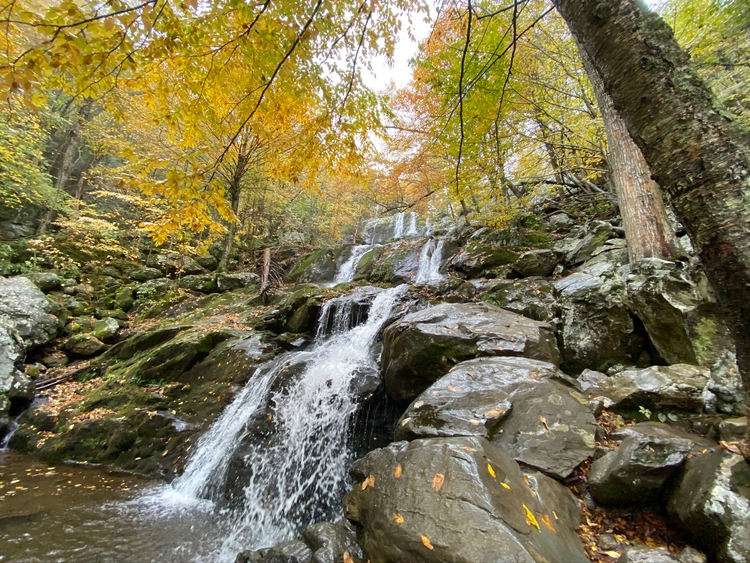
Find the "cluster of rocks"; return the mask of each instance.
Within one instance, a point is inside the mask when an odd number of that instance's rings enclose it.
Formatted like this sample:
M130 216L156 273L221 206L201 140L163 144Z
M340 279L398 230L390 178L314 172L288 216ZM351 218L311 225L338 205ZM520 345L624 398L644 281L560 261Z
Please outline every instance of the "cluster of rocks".
M649 259L630 267L622 231L605 222L593 222L544 249L519 251L479 238L447 242L442 269L449 277L431 288L442 302L402 317L384 329L381 370L387 395L407 406L395 426L392 443L365 456L350 468L355 485L344 501L345 515L354 526L365 557L372 561L567 561L587 560L575 532L580 522L579 507L562 484L586 459L594 461L587 481L595 502L610 507L663 507L673 525L689 533L690 542L716 561L738 563L750 560L750 468L741 456L721 448L717 441L737 439L745 431L746 418L725 418L744 413L743 395L731 341L703 277L688 263ZM376 247L357 269L357 278L372 281L410 281L422 240L411 238ZM702 562L706 557L690 547L675 555L664 549L639 546L625 550L621 562ZM342 251L321 251L294 274L301 281L326 281ZM652 416L670 424L648 421L607 434L594 418L605 408L631 418ZM562 231L574 229L562 216L552 218ZM491 276L468 284L461 278ZM455 303L457 291L467 303Z

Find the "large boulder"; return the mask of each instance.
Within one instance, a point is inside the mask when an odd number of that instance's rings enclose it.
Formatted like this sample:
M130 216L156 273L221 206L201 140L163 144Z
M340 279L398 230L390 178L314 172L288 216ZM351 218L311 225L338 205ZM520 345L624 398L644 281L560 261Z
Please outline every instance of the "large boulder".
M731 338L716 305L707 293L705 280L697 283L685 272L677 269L677 264L670 262L652 260L635 265L633 274L627 277L627 293L633 310L642 322L654 346L662 358L669 364L682 363L696 364L710 367L718 360L723 350L733 349Z
M721 563L747 563L750 559L750 477L750 465L740 456L719 450L693 457L686 463L667 505L667 511L690 535L693 541L715 560Z
M333 281L336 269L336 253L331 249L319 249L300 259L286 277L287 281L298 283L317 282L329 282Z
M352 466L351 473L357 483L344 500L345 516L355 524L366 557L373 563L404 561L416 563L455 561L476 562L587 562L575 530L581 520L577 505L569 491L551 479L540 474L524 475L516 462L499 448L480 437L428 439L393 443L386 447L372 452Z
M549 276L563 256L562 253L548 249L537 249L525 252L520 255L513 265L513 270L523 276Z
M482 300L499 306L532 319L549 323L555 328L559 322L560 309L557 299L555 285L547 279L530 277L525 279L515 280L504 280L497 282L482 296Z
M31 273L23 275L30 280L44 293L48 293L62 289L63 285L63 279L57 274L53 272L41 272L37 273Z
M28 403L33 399L35 391L34 382L21 371L25 357L25 348L20 337L13 327L0 323L0 436L4 435L4 430L8 422L9 411L15 405Z
M147 258L146 265L151 268L156 268L168 276L185 275L194 275L206 272L194 259L188 256L175 253L167 253L165 254L157 254L151 255Z
M384 333L382 362L387 390L392 397L400 401L411 400L442 376L456 363L479 356L519 356L559 364L559 353L554 334L548 324L532 320L486 303L468 303L456 304L444 303L406 316L399 321L387 327Z
M488 438L516 460L564 479L583 461L594 454L596 421L584 395L572 387L570 379L552 364L525 358L506 358L480 358L460 363L420 395L405 412L396 427L395 440L432 437L473 436Z
M107 347L106 345L94 336L90 334L76 334L67 339L62 348L67 352L76 356L89 357L97 355L104 351Z
M573 266L581 264L589 260L593 255L595 251L609 239L612 234L612 228L611 224L601 221L594 221L588 226L584 235L573 247L567 254L566 261L569 265Z
M621 506L650 504L660 500L662 489L667 481L683 464L693 449L694 443L678 435L668 436L660 436L645 432L634 431L631 435L625 438L617 449L596 460L592 465L588 480L592 496L600 504Z
M605 407L626 410L638 410L642 407L652 410L660 410L703 411L707 396L705 391L709 381L709 369L678 363L672 366L653 366L642 369L625 369L611 376L590 370L585 370L578 379L584 391L592 399L604 398Z
M245 288L260 282L260 278L256 273L249 271L238 271L240 272L226 273L221 273L216 276L216 288L222 292Z
M32 349L45 344L52 340L57 334L59 323L58 319L49 313L53 307L45 295L32 281L25 277L0 278L0 321L6 325L14 327L18 334L22 339L27 349Z
M643 337L637 333L630 313L628 309L625 284L618 276L600 275L596 272L581 271L555 282L562 314L563 365L572 372L579 372L586 368L605 370L615 364L635 364L639 361L644 345Z
M161 278L165 275L160 269L149 267L141 267L130 272L130 278L135 281L144 282L149 281L155 279Z
M449 269L462 273L469 277L478 277L487 273L497 267L514 264L519 257L516 253L503 247L497 247L477 241L470 241L455 254L451 257L448 265Z

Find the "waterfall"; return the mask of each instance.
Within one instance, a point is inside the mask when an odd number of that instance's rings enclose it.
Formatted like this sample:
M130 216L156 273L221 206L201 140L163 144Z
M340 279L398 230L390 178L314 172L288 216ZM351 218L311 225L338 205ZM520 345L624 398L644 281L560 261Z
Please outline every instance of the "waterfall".
M405 213L398 213L395 217L393 236L394 239L398 239L402 238L404 233L405 219Z
M366 252L373 247L370 245L360 245L352 247L348 258L340 267L336 273L334 279L334 283L342 283L352 281L356 272L357 265Z
M443 278L439 271L440 266L442 259L442 253L444 244L444 240L435 241L435 239L429 239L424 245L420 254L418 269L415 282L417 285L421 285L438 282Z
M356 410L358 397L352 385L359 373L376 368L371 349L379 331L392 314L407 286L400 286L392 289L360 288L350 295L331 300L323 307L320 324L331 328L319 330L319 335L332 334L327 340L318 340L308 351L286 353L258 369L244 388L199 442L183 474L173 485L177 492L194 497L219 499L234 451L245 436L253 434L252 422L261 415L264 422L273 426L273 432L244 451L243 462L252 474L243 488L244 499L229 517L232 528L222 547L222 559L245 549L271 545L292 538L300 530L315 521L340 516L340 499L346 486L347 468L351 461L347 421ZM351 302L362 303L373 296L366 322L350 329L351 319L344 314ZM289 378L276 385L278 376ZM273 409L266 420L267 404Z
M409 216L409 226L406 232L406 236L418 236L419 234L417 222L417 214L414 212L412 212L408 214Z

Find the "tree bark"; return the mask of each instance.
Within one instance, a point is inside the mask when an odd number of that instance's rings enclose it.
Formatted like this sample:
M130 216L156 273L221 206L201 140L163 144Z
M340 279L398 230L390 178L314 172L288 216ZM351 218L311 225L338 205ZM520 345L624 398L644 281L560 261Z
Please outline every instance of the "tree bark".
M701 260L735 339L738 360L747 398L750 390L750 218L750 133L717 108L714 97L691 66L688 55L680 49L669 26L640 0L553 0L556 6L602 78L606 89L651 168L654 179L669 195L676 214L686 229Z
M613 183L617 197L628 247L628 257L631 265L645 258L674 259L681 250L667 216L660 189L652 178L650 169L640 149L633 140L622 118L615 108L598 72L583 49L579 48L586 71L592 84L601 114L609 146L609 162Z

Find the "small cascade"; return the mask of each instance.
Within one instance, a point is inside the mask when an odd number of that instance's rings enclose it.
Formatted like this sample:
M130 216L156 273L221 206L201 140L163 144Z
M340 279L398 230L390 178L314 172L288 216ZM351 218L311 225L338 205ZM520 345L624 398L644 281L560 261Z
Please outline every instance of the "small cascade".
M243 499L227 518L231 525L230 533L225 539L218 560L233 557L239 550L267 546L289 539L312 522L340 516L340 500L346 486L347 468L352 459L347 422L357 410L358 397L351 384L360 372L377 368L370 350L382 326L389 318L406 290L406 285L390 289L360 288L351 294L330 300L323 308L317 342L307 351L288 353L278 357L257 370L248 383L200 441L183 474L173 485L177 493L220 501L230 461L245 437L253 434L253 421L261 417L273 426L272 439L243 449L242 463L251 470L249 481L243 484ZM351 314L366 321L353 328ZM273 410L266 418L265 409L269 404ZM372 303L365 312L363 302ZM288 377L276 384L278 377Z
M406 236L419 236L418 224L417 219L417 214L413 212L408 214L409 218L409 226L406 232Z
M415 283L418 285L422 285L439 282L443 277L439 270L442 259L444 240L429 239L422 248Z
M334 277L334 283L343 283L352 281L354 278L358 264L361 259L372 247L371 245L360 245L352 247L349 257L339 268Z
M19 426L15 418L8 426L7 432L0 442L0 452L8 450L8 445L12 436L18 428Z
M394 239L399 239L403 237L404 233L405 217L405 213L398 213L395 217L393 236Z

